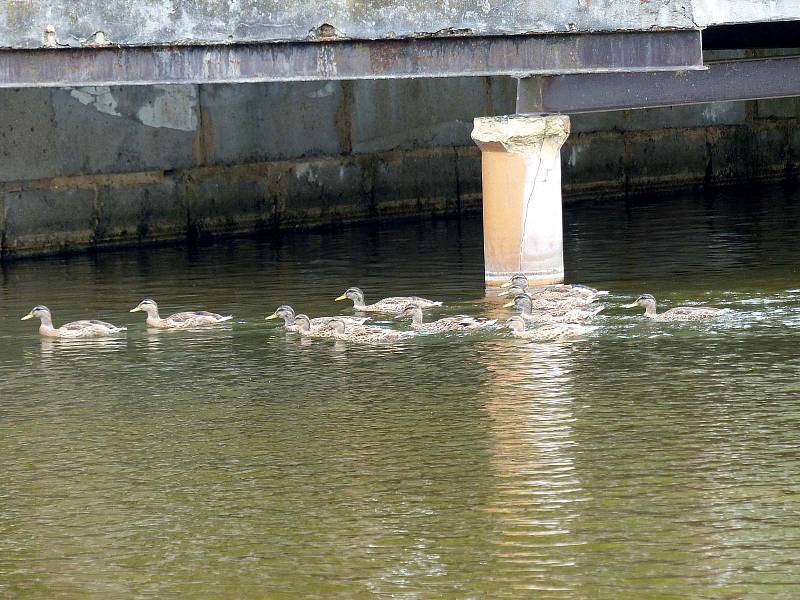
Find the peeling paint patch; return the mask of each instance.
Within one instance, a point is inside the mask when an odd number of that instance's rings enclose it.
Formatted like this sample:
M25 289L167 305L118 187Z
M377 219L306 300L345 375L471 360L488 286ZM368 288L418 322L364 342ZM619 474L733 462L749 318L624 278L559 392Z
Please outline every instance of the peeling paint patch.
M111 93L109 87L101 86L92 86L88 87L83 87L70 90L70 95L84 105L92 105L97 111L114 116L122 116L116 110L118 102Z
M145 125L158 128L166 128L184 131L195 131L198 127L197 104L197 90L195 85L156 85L152 88L163 92L151 102L141 107L137 113L137 119Z

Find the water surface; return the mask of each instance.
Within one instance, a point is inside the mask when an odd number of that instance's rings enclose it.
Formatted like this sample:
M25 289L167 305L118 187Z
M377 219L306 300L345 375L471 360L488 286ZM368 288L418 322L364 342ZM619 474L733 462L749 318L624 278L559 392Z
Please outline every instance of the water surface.
M0 598L288 598L307 597L490 598L797 598L800 594L800 354L800 280L797 267L800 203L794 191L771 186L705 196L681 196L580 204L564 209L568 279L612 290L597 333L573 343L532 344L500 334L426 336L384 348L301 339L262 319L283 302L314 316L352 310L332 300L351 284L365 288L368 300L394 294L418 294L446 302L439 314L507 315L483 293L481 219L472 218L286 236L278 242L239 239L203 248L168 247L26 261L2 265L0 290ZM18 320L39 302L51 307L56 322L97 317L130 326L127 335L115 340L66 342L39 339L34 322ZM233 323L213 331L147 332L141 315L126 312L144 297L156 298L164 313L193 308L235 314ZM699 303L732 309L716 323L654 324L618 307L644 291L656 295L663 307Z

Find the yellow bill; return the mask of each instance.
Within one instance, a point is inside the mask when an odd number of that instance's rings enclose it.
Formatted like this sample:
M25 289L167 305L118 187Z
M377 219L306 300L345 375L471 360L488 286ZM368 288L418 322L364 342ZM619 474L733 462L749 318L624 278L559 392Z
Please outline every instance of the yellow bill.
M277 313L273 313L265 318L265 320L270 320L275 319L278 317Z
M515 304L514 300L509 302L503 305L503 307L513 307Z
M30 313L20 319L23 321L26 320L33 318L33 314L31 313Z
M345 293L335 298L335 301L347 300L347 296L346 293Z
M500 285L501 288L507 288L512 286L512 282L510 281L508 281Z
M138 312L142 310L140 306L138 306L128 311L131 313Z

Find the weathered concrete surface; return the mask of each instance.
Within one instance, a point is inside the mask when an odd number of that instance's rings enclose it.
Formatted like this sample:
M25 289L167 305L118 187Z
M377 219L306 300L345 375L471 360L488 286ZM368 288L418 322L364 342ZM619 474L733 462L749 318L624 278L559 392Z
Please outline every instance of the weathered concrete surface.
M251 231L481 210L481 154L470 138L473 116L512 113L515 89L509 79L472 78L430 81L355 82L83 89L0 90L0 252L7 256ZM800 103L789 99L574 116L571 135L561 152L564 199L593 198L688 185L714 185L760 177L793 176L800 168Z
M482 183L485 281L498 286L515 273L524 273L533 283L548 284L562 282L564 277L560 151L570 132L570 119L564 115L513 115L476 118L471 137L482 151Z
M272 0L221 0L217 2L188 2L184 0L76 0L69 2L58 0L4 0L0 5L0 47L29 48L43 47L46 26L53 26L52 36L58 45L81 46L97 42L96 33L102 31L104 40L113 44L130 45L291 40L330 35L367 39L405 37L443 32L482 34L669 28L693 28L691 3L680 0L555 0L551 2L520 2L516 0L452 0L448 2L422 2L415 0L385 0L377 4L344 0L276 2Z
M0 47L29 48L64 45L73 46L105 44L138 45L292 40L335 35L365 39L403 37L437 33L480 34L583 31L644 30L656 28L697 28L712 24L794 19L799 18L797 0L555 0L551 2L520 2L516 0L452 0L448 2L421 2L417 0L386 0L376 4L346 0L276 2L272 0L230 0L191 2L184 0L72 0L4 0L0 5Z
M739 23L790 20L800 19L800 4L795 0L695 0L691 1L693 20L701 27L715 25Z

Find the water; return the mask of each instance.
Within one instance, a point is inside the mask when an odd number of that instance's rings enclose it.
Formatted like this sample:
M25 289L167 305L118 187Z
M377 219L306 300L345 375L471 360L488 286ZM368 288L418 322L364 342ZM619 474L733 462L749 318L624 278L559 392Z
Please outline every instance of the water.
M393 294L417 294L446 301L442 314L507 314L483 295L480 220L474 218L284 237L280 244L241 239L195 250L172 247L4 264L0 285L0 598L289 598L308 597L489 598L797 598L800 594L800 356L797 351L800 299L797 257L800 222L799 195L780 187L763 187L705 197L684 196L568 206L565 213L567 279L613 290L599 330L581 342L534 344L495 334L429 336L382 349L301 339L262 319L285 301L315 316L349 308L331 300L349 286L360 285L371 299ZM130 326L126 337L107 341L61 342L38 338L35 323L18 321L37 302L51 307L56 324L91 316ZM233 324L213 331L147 333L141 315L126 312L144 297L154 297L165 312L196 307L236 315ZM638 312L618 308L644 291L655 294L663 308L696 302L733 309L730 315L714 323L672 324L642 322Z

